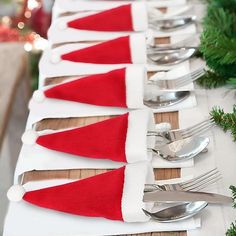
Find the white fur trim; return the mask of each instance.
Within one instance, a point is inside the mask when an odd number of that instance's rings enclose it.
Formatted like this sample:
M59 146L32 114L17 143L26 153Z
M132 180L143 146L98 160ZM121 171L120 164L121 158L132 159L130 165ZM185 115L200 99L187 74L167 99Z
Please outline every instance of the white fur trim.
M171 130L171 124L170 123L162 122L164 123L160 123L156 125L156 131L159 132L167 132Z
M146 42L145 35L141 33L137 34L132 34L130 37L130 43L131 55L133 64L144 64L147 62L146 47Z
M134 31L146 31L148 28L148 21L147 8L145 3L143 2L135 2L131 4L131 12L132 16L133 24Z
M147 73L144 67L138 66L131 66L126 68L126 103L128 108L139 108L144 107L143 101L144 97L144 84Z
M130 163L135 163L135 162L148 160L147 147L147 134L150 117L149 116L150 114L148 110L137 110L129 113L128 120L128 127L126 139L126 154L127 162Z
M123 190L122 201L122 214L124 222L145 222L149 220L149 217L145 215L142 209L150 210L153 206L153 204L144 204L143 199L145 184L150 183L154 183L154 177L153 170L151 166L147 161L138 163L126 165L125 172L125 177Z
M25 190L23 186L19 185L14 185L8 190L7 195L8 199L13 202L17 202L21 201L26 191Z
M38 137L37 131L36 133L34 130L28 130L23 134L21 139L23 143L27 145L31 145L35 144Z
M50 59L51 63L56 64L58 64L61 60L61 58L59 54L55 53L52 54Z
M64 30L68 28L67 22L64 20L62 20L58 22L57 27L59 30Z
M33 95L33 100L37 102L43 102L45 99L46 98L43 91L41 90L36 90Z

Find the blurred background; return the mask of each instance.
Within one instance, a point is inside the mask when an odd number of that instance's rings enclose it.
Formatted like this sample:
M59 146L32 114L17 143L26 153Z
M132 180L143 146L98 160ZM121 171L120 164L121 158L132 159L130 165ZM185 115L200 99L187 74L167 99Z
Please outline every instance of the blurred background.
M8 202L6 196L6 191L13 182L14 171L21 146L21 134L23 133L28 113L27 105L33 90L37 89L38 73L38 63L42 51L47 45L47 31L51 21L51 11L54 0L0 0L0 232L1 236L4 218L7 208Z

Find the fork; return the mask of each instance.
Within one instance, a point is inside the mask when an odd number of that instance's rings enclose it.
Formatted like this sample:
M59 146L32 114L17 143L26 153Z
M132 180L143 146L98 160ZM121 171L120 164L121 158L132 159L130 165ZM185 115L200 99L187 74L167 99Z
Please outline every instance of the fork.
M220 173L217 169L218 168L215 168L194 178L190 180L174 184L162 184L164 185L156 184L146 184L145 186L145 190L143 191L147 192L159 190L162 191L199 191L209 186L210 185L215 183L222 178L221 174Z
M204 68L200 68L190 73L180 77L176 79L168 80L149 80L148 84L155 85L156 85L161 89L177 89L186 85L196 80L201 77L201 76L205 74L205 72Z
M209 118L199 123L188 128L182 129L173 130L164 132L153 131L149 131L147 135L148 136L156 136L157 138L157 142L161 142L162 144L165 140L167 144L168 143L169 143L183 139L184 139L199 135L206 132L212 128L216 125L214 120L213 118ZM160 139L160 140L158 139L159 137Z

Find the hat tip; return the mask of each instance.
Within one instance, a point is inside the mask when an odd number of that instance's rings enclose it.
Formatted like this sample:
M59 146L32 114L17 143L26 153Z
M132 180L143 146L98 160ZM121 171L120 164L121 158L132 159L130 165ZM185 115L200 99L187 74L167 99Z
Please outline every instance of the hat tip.
M60 55L59 55L55 53L53 54L52 54L51 58L51 62L54 64L56 64L60 62L61 60L61 59Z
M67 23L64 21L60 21L57 26L59 28L57 29L63 30L67 29Z
M44 92L42 90L38 90L34 92L33 96L33 100L37 102L43 102L45 98Z
M17 202L21 201L26 191L25 190L23 186L21 185L14 185L8 190L7 195L8 199L13 202Z
M35 144L38 137L37 133L33 130L28 130L22 135L22 139L21 137L23 143L28 145L32 145Z
M167 132L171 130L171 124L166 122L162 122L164 123L160 123L156 125L156 130L159 132Z

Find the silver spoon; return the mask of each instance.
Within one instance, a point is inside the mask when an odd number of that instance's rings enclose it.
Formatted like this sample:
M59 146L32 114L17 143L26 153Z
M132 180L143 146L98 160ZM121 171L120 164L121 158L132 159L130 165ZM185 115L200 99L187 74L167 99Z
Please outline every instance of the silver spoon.
M196 53L197 49L193 47L189 48L182 48L174 49L156 50L152 50L149 52L148 53L148 57L151 61L160 65L173 65L178 64L187 60L193 56Z
M167 19L163 19L157 20L152 21L150 24L153 29L158 29L162 31L172 31L178 29L183 28L195 22L196 20L196 16L178 16Z
M166 223L174 222L187 219L192 217L197 214L205 208L208 204L207 202L202 201L198 201L196 202L191 202L178 205L164 209L165 210L158 211L154 213L149 212L143 209L144 213L148 216L149 216L154 220L159 222Z
M170 144L164 145L161 147L157 147L157 149L152 149L153 152L157 154L164 159L171 162L175 162L186 161L195 157L202 152L205 152L206 148L208 145L210 141L210 139L206 137L193 137L188 139L175 141Z
M190 96L190 91L179 91L175 92L170 92L164 93L160 95L155 96L155 99L152 99L144 100L144 104L149 107L153 109L156 109L171 106L181 102Z

